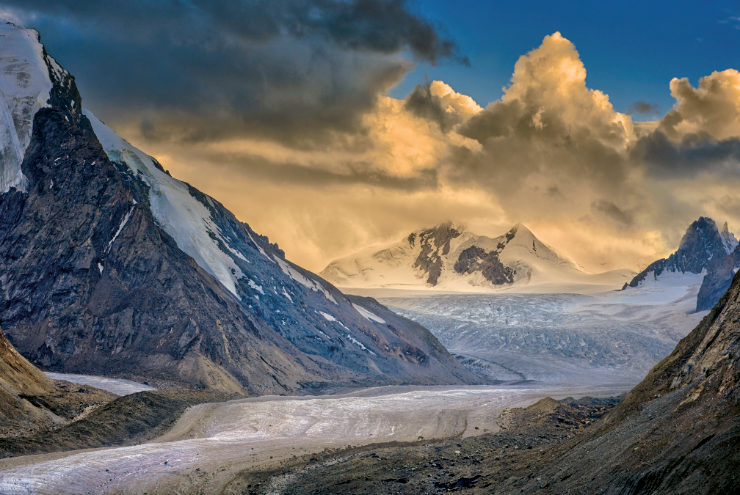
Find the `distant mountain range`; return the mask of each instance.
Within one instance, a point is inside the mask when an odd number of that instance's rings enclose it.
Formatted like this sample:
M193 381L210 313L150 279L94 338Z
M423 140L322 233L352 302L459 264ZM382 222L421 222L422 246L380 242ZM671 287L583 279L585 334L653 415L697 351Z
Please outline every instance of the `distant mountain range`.
M517 224L503 234L494 238L475 234L448 222L435 227L410 233L405 239L382 248L370 248L353 255L331 262L320 274L338 286L360 288L437 289L457 291L473 291L490 288L536 286L545 290L549 287L560 289L573 285L600 287L604 289L618 288L635 273L628 270L617 270L594 275L586 273L573 263L542 242L524 224Z
M647 284L672 285L679 283L693 283L699 285L696 310L700 311L712 308L729 287L735 273L740 266L740 247L736 238L729 230L726 222L720 231L714 219L701 217L689 226L676 251L668 257L653 262L631 280L623 289L629 289Z
M73 77L46 52L35 31L0 23L0 289L0 322L16 349L35 363L52 370L124 376L169 385L199 387L239 393L284 393L300 389L343 385L448 384L479 381L459 364L426 329L394 314L371 299L347 297L328 282L287 260L281 250L240 221L217 201L171 176L156 160L126 142L84 108Z

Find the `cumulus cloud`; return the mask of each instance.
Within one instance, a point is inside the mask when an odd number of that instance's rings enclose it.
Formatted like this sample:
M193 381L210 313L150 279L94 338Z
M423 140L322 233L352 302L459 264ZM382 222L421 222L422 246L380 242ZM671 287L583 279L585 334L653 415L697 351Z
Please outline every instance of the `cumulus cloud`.
M414 114L425 119L436 121L443 131L449 131L453 127L467 120L478 113L483 109L471 97L457 92L449 85L441 81L432 81L432 82L416 86L410 95L406 98L405 107Z
M733 69L729 69L719 72L715 72L701 79L697 88L692 87L687 78L674 78L670 83L671 94L676 100L676 104L661 121L660 130L673 139L677 139L694 134L705 134L716 140L740 137L740 72Z

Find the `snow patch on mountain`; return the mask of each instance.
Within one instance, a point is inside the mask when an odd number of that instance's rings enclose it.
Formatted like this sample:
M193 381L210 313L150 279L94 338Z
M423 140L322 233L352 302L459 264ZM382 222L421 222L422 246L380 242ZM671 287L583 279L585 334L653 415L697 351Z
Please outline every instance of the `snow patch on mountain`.
M38 110L48 105L48 101L52 85L39 36L35 30L21 28L11 23L0 23L0 194L7 192L11 187L25 191L28 182L21 169L21 164L30 141L34 117ZM53 68L58 68L60 75L64 71L48 56Z
M330 292L319 282L304 275L297 270L290 266L289 262L285 261L277 256L274 260L280 267L283 272L297 282L313 291L322 293L326 298L335 304L338 304L336 300Z
M386 321L381 318L365 308L357 304L353 303L353 307L357 310L360 315L369 320L378 323L382 324L386 324Z
M221 249L220 245L229 246L207 208L191 194L187 184L171 177L157 166L155 160L130 144L119 136L102 122L91 112L85 109L84 114L89 120L98 139L111 161L123 163L140 179L149 186L149 199L152 212L157 222L176 242L179 248L194 259L203 268L219 280L237 299L241 299L237 291L237 281L245 276L230 255Z

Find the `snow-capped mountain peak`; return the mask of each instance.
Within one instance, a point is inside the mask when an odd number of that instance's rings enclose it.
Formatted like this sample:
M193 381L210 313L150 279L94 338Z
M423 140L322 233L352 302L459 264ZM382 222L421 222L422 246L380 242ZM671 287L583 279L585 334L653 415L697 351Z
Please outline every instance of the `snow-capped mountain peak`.
M479 235L448 222L431 228L413 232L400 241L382 248L369 248L354 255L333 261L321 272L322 276L340 286L362 288L374 288L437 289L457 291L475 291L512 286L581 283L590 284L594 282L573 263L539 240L529 228L520 222L498 237ZM615 289L622 284L624 274L619 272L613 282L605 281L607 285L615 284Z
M740 265L740 254L738 250L738 242L725 223L720 231L712 218L700 217L687 228L680 242L678 249L668 257L653 262L631 280L623 289L649 284L656 285L674 286L680 283L691 287L697 294L697 311L711 308L728 287L735 272Z

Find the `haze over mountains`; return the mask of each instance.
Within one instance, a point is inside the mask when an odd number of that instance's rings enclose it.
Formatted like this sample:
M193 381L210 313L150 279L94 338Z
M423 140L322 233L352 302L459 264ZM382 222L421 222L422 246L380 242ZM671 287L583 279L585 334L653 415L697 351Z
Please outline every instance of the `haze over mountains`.
M150 380L237 392L268 393L339 384L414 383L457 383L478 380L462 368L431 334L419 325L399 317L373 301L348 298L324 280L286 260L283 251L236 218L217 201L169 175L155 160L128 144L83 108L73 77L45 52L36 32L7 23L0 25L0 63L2 87L0 110L3 120L0 198L0 286L5 296L0 304L0 321L17 350L48 369L146 378Z
M618 287L633 274L628 270L617 270L600 274L589 274L542 242L524 224L518 224L496 238L474 234L450 223L443 223L433 228L412 232L403 240L381 249L369 248L358 253L332 262L321 272L322 276L339 286L360 288L435 289L467 292L506 287L534 287L542 291L566 289L570 286L589 287L594 290Z

